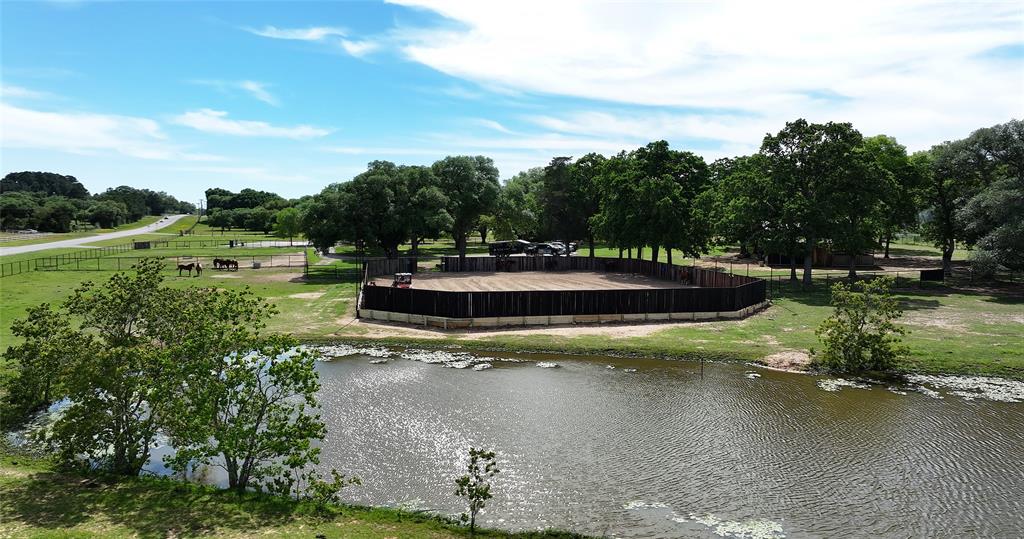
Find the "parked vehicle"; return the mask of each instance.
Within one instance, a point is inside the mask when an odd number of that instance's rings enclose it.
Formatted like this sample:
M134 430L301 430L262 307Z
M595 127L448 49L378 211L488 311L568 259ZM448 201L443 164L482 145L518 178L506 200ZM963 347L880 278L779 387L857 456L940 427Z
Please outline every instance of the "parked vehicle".
M515 254L525 253L533 244L524 240L512 240L510 241L503 241L493 242L489 244L489 254L492 256L509 256Z
M396 273L394 276L394 280L391 287L402 288L411 288L412 282L412 273Z

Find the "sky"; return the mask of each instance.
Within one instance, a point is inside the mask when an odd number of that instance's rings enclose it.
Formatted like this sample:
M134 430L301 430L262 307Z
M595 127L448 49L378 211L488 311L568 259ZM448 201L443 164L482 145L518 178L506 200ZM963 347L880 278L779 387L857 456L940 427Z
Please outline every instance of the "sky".
M776 132L795 119L850 122L865 135L888 134L913 151L969 135L972 130L1024 117L1024 2L629 2L400 0L391 2L1 2L0 11L0 172L42 170L74 175L93 193L123 184L163 191L196 203L208 187L263 189L291 198L315 193L328 184L348 180L374 160L426 165L449 154L492 156L504 179L558 156L607 155L662 139L710 160L756 152L765 133Z

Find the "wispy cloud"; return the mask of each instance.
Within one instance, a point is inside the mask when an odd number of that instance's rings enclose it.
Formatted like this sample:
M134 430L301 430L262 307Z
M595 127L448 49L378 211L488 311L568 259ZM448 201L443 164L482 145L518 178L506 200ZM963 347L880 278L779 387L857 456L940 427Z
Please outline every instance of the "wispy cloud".
M0 131L0 145L6 148L24 148L53 150L77 154L117 153L141 159L164 160L211 161L222 159L217 155L189 153L187 149L170 141L157 122L151 119L138 117L75 112L55 112L34 110L0 103L0 117L3 117L4 129Z
M304 139L321 137L330 134L329 130L308 125L286 126L275 126L263 121L239 120L228 119L228 112L209 109L201 109L196 111L190 111L175 117L172 121L177 124L189 127L204 132L239 136L256 137L274 137L296 139Z
M279 106L281 102L267 89L271 86L267 83L251 80L240 80L234 81L230 80L208 79L197 79L188 82L195 84L212 87L223 93L230 94L238 92L242 92L260 101L273 106Z
M348 30L338 27L280 28L268 25L261 29L245 28L245 30L256 35L275 39L296 40L311 42L324 42L340 48L353 57L362 58L380 49L382 45L380 41L369 39L351 39Z
M48 92L38 91L18 86L2 84L0 84L0 99L42 99L55 97L54 95Z
M313 41L320 41L330 36L338 36L345 37L348 33L344 28L335 27L283 28L267 25L260 29L252 28L245 28L245 30L256 35L269 38L290 40Z
M268 91L265 83L249 80L239 81L240 87L258 100L271 105L276 106L279 104L277 98Z
M354 57L361 58L377 50L381 46L378 42L367 40L356 41L343 39L340 42L343 49L349 54Z
M479 118L471 120L471 123L484 127L488 129L500 132L506 134L514 134L514 132L510 130L500 123L496 121L488 119Z

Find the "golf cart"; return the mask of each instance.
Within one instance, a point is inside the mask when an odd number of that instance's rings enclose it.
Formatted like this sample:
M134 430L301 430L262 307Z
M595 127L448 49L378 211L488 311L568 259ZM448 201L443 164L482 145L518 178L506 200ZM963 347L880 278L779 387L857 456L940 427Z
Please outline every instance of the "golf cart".
M394 280L391 287L404 288L411 288L412 282L412 273L396 273L394 276Z

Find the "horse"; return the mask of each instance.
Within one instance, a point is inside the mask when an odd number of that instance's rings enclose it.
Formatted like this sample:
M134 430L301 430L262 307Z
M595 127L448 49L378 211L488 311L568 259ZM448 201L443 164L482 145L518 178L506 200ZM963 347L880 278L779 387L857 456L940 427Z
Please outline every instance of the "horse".
M197 262L195 263L196 277L200 277L202 273L203 269L201 263Z
M213 261L213 265L214 269L221 269L224 264L224 260L218 258L214 258Z
M238 260L226 259L222 260L222 264L225 269L233 269L237 271L239 268Z
M184 270L188 271L188 272L191 277L191 271L195 268L196 264L195 263L181 264L176 265L179 272L179 277L181 276L181 272Z

